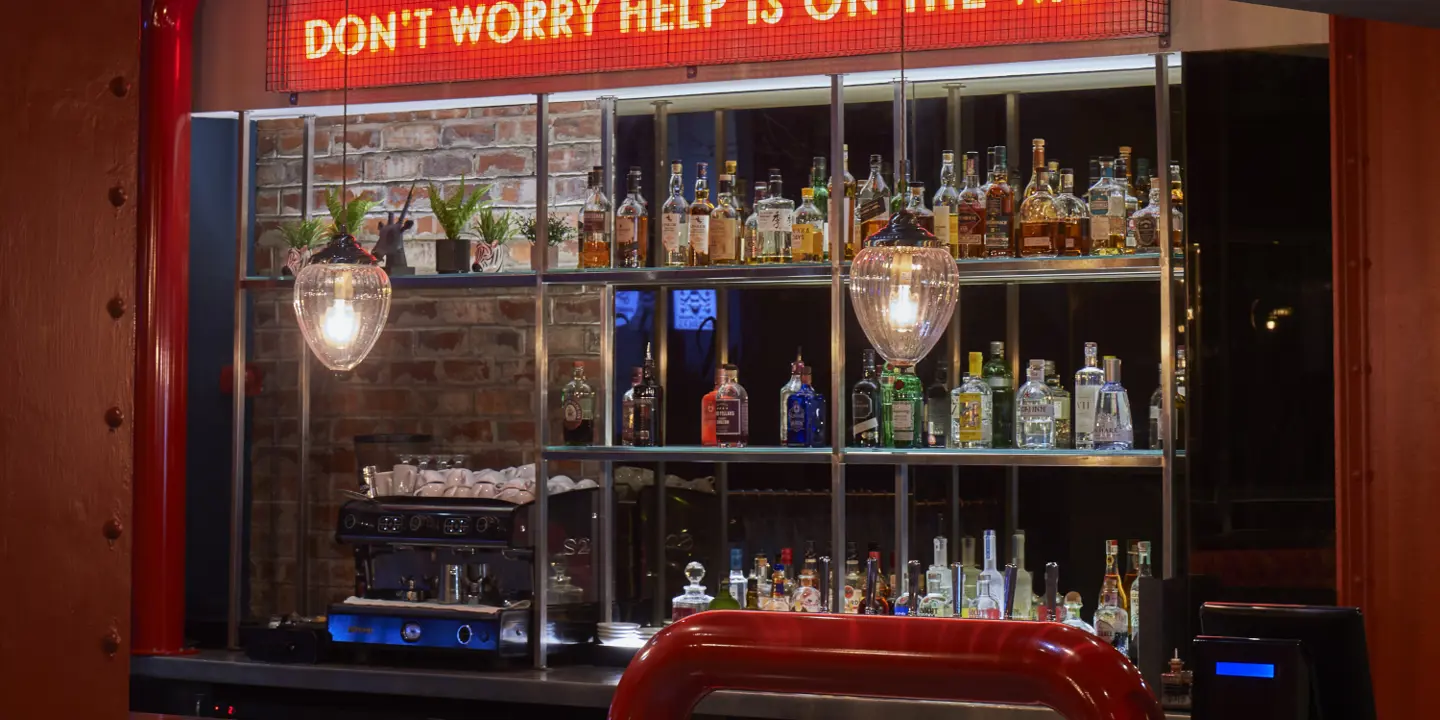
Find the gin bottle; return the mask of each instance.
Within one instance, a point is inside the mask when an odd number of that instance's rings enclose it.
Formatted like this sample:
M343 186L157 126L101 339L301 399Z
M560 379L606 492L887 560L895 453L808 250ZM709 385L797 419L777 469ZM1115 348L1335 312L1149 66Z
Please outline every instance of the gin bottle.
M999 619L999 609L1004 603L1005 584L1003 575L998 571L997 566L998 549L997 545L996 534L994 530L985 530L984 535L984 569L979 573L978 583L988 583L988 596L992 601L997 614L993 619ZM976 607L980 607L987 595L987 591L983 589L977 589L977 603Z
M990 342L990 357L984 365L983 374L992 391L992 417L993 423L992 446L996 448L1011 448L1014 442L1014 414L1015 410L1013 384L1013 376L1005 357L1005 346L1003 342L994 341Z
M749 215L745 220L741 244L739 252L739 264L755 264L761 262L761 241L759 229L759 207L768 197L768 185L762 182L755 185L755 198Z
M970 449L990 448L992 441L992 392L988 384L981 379L982 367L982 353L972 351L969 355L969 372L965 375L961 385L952 391L951 428L951 440L954 447Z
M1100 389L1096 412L1093 438L1095 450L1130 450L1133 446L1133 435L1132 420L1127 392L1120 382L1121 361L1117 358L1107 357L1105 361L1105 383Z
M716 444L721 447L744 447L748 442L748 394L738 382L738 368L732 364L725 364L723 368L723 381L716 390L715 405L715 436Z
M882 405L875 369L875 352L867 349L863 353L862 360L863 374L861 379L853 386L851 394L851 447L881 447L880 417Z
M1062 385L1056 371L1055 361L1045 360L1045 382L1051 393L1054 403L1055 431L1055 448L1069 448L1073 446L1071 410L1071 395Z
M594 443L594 411L595 393L586 381L584 363L576 360L573 365L572 378L562 389L561 402L563 421L563 437L565 445L576 446L590 445Z
M913 367L906 366L899 369L895 376L887 413L892 431L893 442L892 447L899 448L913 448L924 447L923 429L919 425L922 419L923 388L920 380L914 373Z
M1074 421L1074 440L1076 449L1094 449L1093 435L1100 390L1105 383L1105 375L1098 365L1098 349L1096 343L1087 342L1084 347L1085 365L1075 374Z
M1054 400L1044 382L1044 360L1031 360L1027 375L1028 380L1016 394L1015 437L1016 447L1022 449L1055 449Z
M683 195L683 176L682 163L677 160L671 162L671 176L669 182L670 197L663 204L660 212L663 266L685 266L689 260L688 231L688 204Z
M616 262L619 267L634 268L646 266L648 238L648 213L640 187L641 173L638 167L630 167L628 175L628 194L616 211L615 226Z
M795 203L783 197L781 173L778 169L772 168L769 175L768 190L769 197L757 203L760 250L760 263L779 263L790 262L792 253L792 227L794 223Z
M934 382L925 390L925 422L926 446L933 448L943 448L947 446L951 428L951 402L950 391L948 387L948 364L942 361L936 364Z
M1025 531L1017 530L1012 537L1012 562L1016 568L1016 588L1014 604L1014 617L1018 619L1033 619L1034 607L1033 575L1025 567Z
M949 250L953 258L961 258L957 226L960 210L960 194L956 187L955 157L951 150L942 151L942 165L940 175L940 187L932 198L934 233L938 242Z
M787 400L787 417L790 425L787 431L787 445L794 447L821 447L825 445L824 428L824 414L825 405L823 396L815 390L812 384L811 368L806 366L802 369L800 389L792 393Z
M802 410L800 415L792 420L791 411L789 400L792 395L800 391L803 386L802 376L805 368L801 355L801 350L797 348L796 358L791 367L791 376L788 382L780 390L780 445L785 446L791 446L790 438L793 427L803 433L805 419Z

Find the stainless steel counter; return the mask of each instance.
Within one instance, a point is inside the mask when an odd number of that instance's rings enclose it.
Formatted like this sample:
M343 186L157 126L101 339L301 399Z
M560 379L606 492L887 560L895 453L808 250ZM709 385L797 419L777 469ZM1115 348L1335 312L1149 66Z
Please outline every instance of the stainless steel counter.
M490 672L456 671L349 665L293 665L256 662L239 653L208 651L180 657L132 657L132 675L153 679L230 685L472 700L484 700L522 704L607 708L622 673L620 669L583 666L538 670L522 669ZM1061 717L1047 708L986 705L849 697L718 691L704 698L695 714L780 720L872 720L883 713L901 713L909 720L1044 720ZM1189 720L1186 714L1169 714L1173 720Z

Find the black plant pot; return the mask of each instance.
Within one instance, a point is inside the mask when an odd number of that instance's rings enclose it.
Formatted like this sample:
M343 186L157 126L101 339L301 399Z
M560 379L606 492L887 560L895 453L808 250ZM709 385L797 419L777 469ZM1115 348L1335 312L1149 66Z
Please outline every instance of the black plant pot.
M471 260L471 241L466 239L443 239L435 241L436 255L436 272L443 274L464 273L470 270Z

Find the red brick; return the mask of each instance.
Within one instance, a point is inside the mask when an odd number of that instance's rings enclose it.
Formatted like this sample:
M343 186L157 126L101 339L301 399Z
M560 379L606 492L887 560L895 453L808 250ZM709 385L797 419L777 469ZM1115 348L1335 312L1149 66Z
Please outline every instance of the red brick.
M477 155L475 168L478 175L485 177L508 176L522 175L530 171L530 162L531 152L527 149L504 149L500 150L483 150Z
M275 303L257 299L253 304L251 309L254 327L259 328L267 328L279 325L278 314L279 311Z
M536 139L536 122L534 116L497 121L496 128L496 134L497 140L508 144L533 144Z
M372 181L383 181L406 180L421 177L422 155L413 154L383 153L370 155L363 158L364 177ZM423 187L425 183L421 183L416 187Z
M510 442L526 444L531 444L535 442L536 434L536 424L532 421L512 421L498 423L497 437L500 442Z
M470 391L463 389L427 389L417 391L415 395L415 404L411 411L427 415L452 416L473 414L473 397Z
M304 119L299 117L291 117L289 118L274 118L258 120L256 122L259 131L262 135L267 132L276 132L288 129L302 129L304 125Z
M492 365L491 379L502 384L525 387L533 386L535 379L535 365L533 357L514 360L496 360Z
M498 328L472 328L470 332L472 346L476 354L483 357L513 357L530 353L530 348L526 342L526 336L524 332L517 330Z
M436 373L436 363L432 361L393 361L389 363L390 369L390 381L396 384L419 383L434 383L438 381Z
M428 184L422 181L417 181L390 185L385 188L386 196L383 204L385 209L399 211L404 208L408 196L411 200L411 215L429 210L429 195ZM413 197L411 194L413 186Z
M597 329L583 326L555 326L547 328L546 342L551 353L559 355L580 355L595 354L599 352L599 334Z
M274 157L277 152L279 138L278 137L279 133L273 132L267 132L263 130L257 133L256 152L257 158L267 158Z
M528 299L512 299L506 298L498 301L500 314L507 320L517 323L528 325L533 325L535 321L535 301Z
M380 150L381 144L381 136L382 130L378 128L349 128L344 135L344 142L336 150L342 150L348 147L348 152L364 152Z
M425 330L417 331L416 338L416 355L435 356L455 356L465 354L468 349L465 344L465 331L457 329L447 329L443 330Z
M490 145L495 142L497 133L496 122L490 119L480 119L449 123L444 126L441 135L441 146L446 147L481 147Z
M441 362L441 375L446 382L458 384L462 383L467 384L486 381L490 378L490 366L485 360L446 360Z
M471 114L473 118L475 116L494 117L513 117L533 115L535 111L535 105L507 105L486 107L473 109Z
M494 434L493 423L487 420L470 420L451 424L445 434L448 441L462 443L466 442L483 443L489 443L494 441Z
M480 416L507 417L527 417L532 414L533 394L531 390L518 390L502 388L484 388L475 391L475 413Z
M434 325L438 312L436 300L429 300L405 298L396 300L392 302L387 324L397 327Z
M330 439L337 443L353 443L354 436L380 434L389 421L381 418L339 418L332 422L330 432Z
M560 324L598 324L600 320L601 308L601 299L597 296L572 297L552 299L550 313L549 322Z
M343 179L347 182L359 182L362 177L361 158L336 156L314 159L314 177L317 182L339 182Z
M558 141L573 140L597 140L600 133L600 118L598 114L587 113L578 115L556 117L552 123L552 140Z
M460 325L493 324L499 321L498 301L493 298L481 297L464 297L462 298L443 298L436 301L438 313L436 319L438 324L447 326Z
M431 117L438 120L457 119L467 118L470 114L469 108L452 108L450 109L437 109L431 112Z
M382 129L383 141L383 147L387 150L427 150L439 147L440 133L440 127L438 123L430 122L389 125Z
M470 151L452 151L427 153L423 156L422 169L423 176L427 178L435 178L468 176L472 177L476 175L475 159ZM467 193L473 187L467 184Z

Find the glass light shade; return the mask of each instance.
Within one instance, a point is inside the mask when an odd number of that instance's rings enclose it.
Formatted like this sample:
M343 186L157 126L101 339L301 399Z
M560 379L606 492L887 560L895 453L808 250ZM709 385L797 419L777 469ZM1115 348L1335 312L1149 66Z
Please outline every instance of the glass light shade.
M387 319L391 297L391 285L387 274L352 236L337 236L296 276L293 302L300 328L309 348L326 367L338 372L351 370L364 360L378 339Z
M896 366L913 366L929 353L948 326L959 293L959 274L954 260L947 249L942 248L931 233L916 224L912 213L903 211L896 214L887 228L871 237L869 246L860 251L851 266L849 290L856 315L867 337L880 355Z

